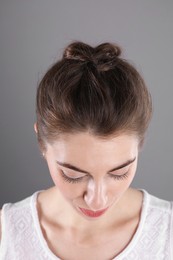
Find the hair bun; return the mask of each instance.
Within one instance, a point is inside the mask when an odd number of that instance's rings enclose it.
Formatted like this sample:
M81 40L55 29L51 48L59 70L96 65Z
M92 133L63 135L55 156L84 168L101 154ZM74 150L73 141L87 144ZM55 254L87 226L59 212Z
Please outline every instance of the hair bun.
M121 48L117 45L109 43L105 43L98 45L95 49L96 55L99 56L99 55L101 56L105 56L109 58L113 58L118 57L121 55Z
M68 47L64 50L63 57L63 58L76 60L89 63L93 63L98 70L101 71L106 71L112 69L115 64L116 62L117 64L117 59L121 54L121 48L118 46L114 44L108 43L103 43L99 45L94 48L89 45L82 42L74 42L67 46Z
M116 65L119 59L118 58L121 54L121 49L118 45L109 43L105 43L98 45L95 49L95 56L98 62L97 67L99 71L107 71L112 69L115 68Z
M64 50L63 57L63 58L72 59L82 61L91 61L93 57L94 53L94 48L82 42L78 42L76 41L67 46L68 47Z

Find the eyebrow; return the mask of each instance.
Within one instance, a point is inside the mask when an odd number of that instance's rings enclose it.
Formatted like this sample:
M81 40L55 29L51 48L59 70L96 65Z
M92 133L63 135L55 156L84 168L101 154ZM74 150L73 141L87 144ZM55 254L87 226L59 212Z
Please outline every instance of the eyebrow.
M75 166L70 164L70 163L56 161L56 163L66 168L68 168L74 170L78 172L80 172L91 175L90 173ZM131 159L116 167L108 171L109 173L120 169L125 167L129 165L135 161L136 160L136 156L135 158Z

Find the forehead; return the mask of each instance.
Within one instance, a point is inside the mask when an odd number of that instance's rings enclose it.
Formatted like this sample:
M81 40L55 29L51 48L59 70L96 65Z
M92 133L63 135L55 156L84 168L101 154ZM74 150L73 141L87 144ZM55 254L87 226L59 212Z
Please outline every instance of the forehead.
M121 134L115 137L107 138L102 139L88 133L79 133L75 134L67 134L63 135L59 138L52 144L48 144L47 148L48 154L56 158L57 160L75 164L78 165L99 163L102 164L114 162L120 163L130 159L137 155L138 147L138 139L135 135Z

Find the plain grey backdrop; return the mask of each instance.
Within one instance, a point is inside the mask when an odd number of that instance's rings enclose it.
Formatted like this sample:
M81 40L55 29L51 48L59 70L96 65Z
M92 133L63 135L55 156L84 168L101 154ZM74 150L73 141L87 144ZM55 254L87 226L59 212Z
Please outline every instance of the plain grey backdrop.
M172 169L173 153L173 74L173 1L164 0L118 0L105 1L99 0L68 0L0 0L0 145L0 163L1 167L0 184L0 208L3 203L18 201L30 195L35 191L45 189L53 185L45 162L40 155L33 127L35 120L35 99L38 82L51 64L60 58L64 47L74 40L80 40L95 45L108 41L118 43L123 49L124 57L133 63L142 74L149 88L153 98L154 112L152 122L149 128L144 148L140 155L137 172L133 186L139 188L143 188L154 195L164 199L173 200L173 173Z

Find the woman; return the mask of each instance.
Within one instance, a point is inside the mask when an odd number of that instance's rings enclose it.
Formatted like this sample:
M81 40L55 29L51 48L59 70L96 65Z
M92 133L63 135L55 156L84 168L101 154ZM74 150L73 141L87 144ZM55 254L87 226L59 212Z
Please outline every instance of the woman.
M0 252L1 259L83 259L96 259L100 260L113 259L173 259L173 231L170 226L173 221L173 211L171 202L162 200L151 195L146 190L131 189L130 185L135 175L139 152L142 146L147 128L151 117L152 107L150 95L142 78L133 66L120 57L121 49L116 45L109 43L104 43L94 48L82 42L74 42L65 49L62 59L52 66L45 75L39 85L37 92L37 121L34 126L37 136L40 149L48 165L49 171L55 185L48 189L35 192L32 196L13 204L8 203L3 206L1 214L2 230Z

